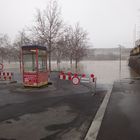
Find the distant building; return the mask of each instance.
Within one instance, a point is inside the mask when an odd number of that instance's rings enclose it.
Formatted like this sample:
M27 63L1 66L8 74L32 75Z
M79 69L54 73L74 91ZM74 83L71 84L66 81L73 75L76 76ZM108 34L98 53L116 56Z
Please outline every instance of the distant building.
M92 49L88 49L87 52L87 56L86 56L82 59L87 60L119 60L120 58L120 48L96 48ZM129 57L130 52L131 48L122 48L121 51L122 60L127 60Z

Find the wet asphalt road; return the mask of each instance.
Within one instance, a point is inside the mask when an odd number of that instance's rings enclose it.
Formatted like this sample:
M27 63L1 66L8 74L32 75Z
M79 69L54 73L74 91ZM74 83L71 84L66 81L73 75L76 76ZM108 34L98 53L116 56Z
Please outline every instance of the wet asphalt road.
M51 78L53 84L48 87L37 89L26 89L20 84L13 84L9 85L1 84L0 87L0 140L82 140L85 136L88 129L106 93L106 88L100 87L100 85L97 89L96 94L92 95L90 89L87 85L74 86L68 81L58 81L57 77L54 73Z
M140 140L140 95L140 79L123 79L125 80L121 80L121 82L115 82L110 100L109 104L108 104L106 112L98 135L97 140Z

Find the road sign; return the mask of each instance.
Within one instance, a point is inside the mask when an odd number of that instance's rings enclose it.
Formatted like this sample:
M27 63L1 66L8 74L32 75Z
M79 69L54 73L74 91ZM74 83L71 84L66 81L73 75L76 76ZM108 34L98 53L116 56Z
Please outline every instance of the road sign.
M80 79L78 77L74 77L73 76L72 81L74 85L78 85L80 83Z

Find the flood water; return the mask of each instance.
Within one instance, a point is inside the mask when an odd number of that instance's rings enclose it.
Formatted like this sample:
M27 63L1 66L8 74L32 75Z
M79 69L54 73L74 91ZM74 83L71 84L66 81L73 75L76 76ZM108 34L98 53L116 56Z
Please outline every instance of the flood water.
M99 83L106 84L111 84L116 80L118 80L124 78L139 77L139 75L132 70L128 65L128 61L121 61L121 73L120 70L120 61L81 61L78 65L78 73L80 74L84 74L89 75L93 73L97 78L97 82ZM19 66L20 66L19 63L9 63L11 64L6 63L5 65L5 69L13 72L18 73L18 77L15 75L18 78L22 74L19 74L20 71ZM68 61L66 62L67 61L60 63L60 70L62 70L66 72L70 71L74 73L75 72L74 68L74 64L71 70L70 65ZM52 62L52 70L58 70L56 63L57 62ZM20 79L22 79L21 77Z
M120 69L120 61L81 61L78 66L79 68L78 70L80 74L85 73L83 74L89 75L93 73L97 78L98 83L108 84L112 84L115 80L118 80L124 78L138 77L139 75L132 70L128 65L128 61L121 61L121 72ZM60 69L66 71L70 71L70 70L74 72L74 68L71 70L68 62L63 62L60 67ZM53 69L57 69L56 65L57 64L53 63Z

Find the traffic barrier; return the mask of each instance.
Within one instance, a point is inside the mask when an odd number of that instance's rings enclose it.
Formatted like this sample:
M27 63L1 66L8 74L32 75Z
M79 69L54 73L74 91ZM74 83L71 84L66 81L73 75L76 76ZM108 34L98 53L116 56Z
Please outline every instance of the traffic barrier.
M81 78L81 82L86 83L91 83L96 81L96 76L95 78L94 74L90 74L92 75L86 77L86 75L84 73Z
M0 81L12 81L14 78L14 74L11 72L0 72Z
M94 82L95 81L95 77L94 74L91 74L89 78L89 75L87 78L86 74L76 74L78 73L73 74L70 72L67 73L61 72L59 74L59 79L64 80L72 80L73 77L77 77L80 78L81 83L82 82Z
M92 83L96 81L96 76L95 78L94 74L89 75L91 76L86 76L86 74L81 74L83 75L79 74L76 74L78 73L72 74L71 72L65 73L63 71L59 73L59 79L64 80L72 80L73 84L77 85L77 84L81 82L82 83Z
M91 74L90 76L85 74L76 74L78 73L72 74L71 72L65 73L63 71L59 73L59 79L62 80L68 80L73 81L71 82L75 85L79 85L80 83L83 84L81 83L86 83L90 85L91 92L96 92L96 82L97 78L93 75L95 74Z
M67 73L61 72L60 71L59 78L62 80L72 80L72 76L70 72L66 74Z

